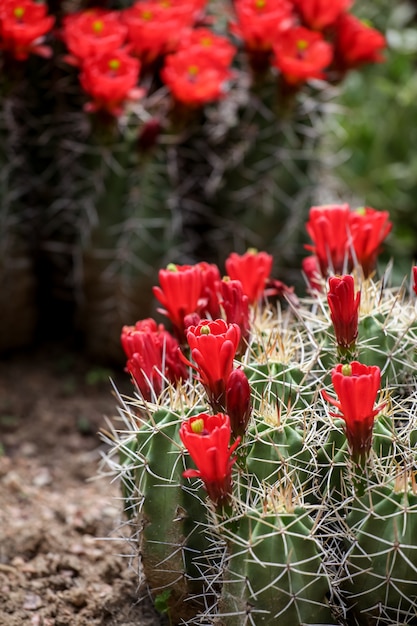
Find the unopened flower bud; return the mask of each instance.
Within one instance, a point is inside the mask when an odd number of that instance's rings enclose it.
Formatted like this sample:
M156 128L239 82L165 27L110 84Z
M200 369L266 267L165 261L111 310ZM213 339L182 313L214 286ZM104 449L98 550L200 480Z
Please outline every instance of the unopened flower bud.
M250 386L247 377L242 369L234 369L231 373L228 379L226 387L226 411L230 418L231 429L234 437L240 436L244 435L248 424L252 409L251 405Z

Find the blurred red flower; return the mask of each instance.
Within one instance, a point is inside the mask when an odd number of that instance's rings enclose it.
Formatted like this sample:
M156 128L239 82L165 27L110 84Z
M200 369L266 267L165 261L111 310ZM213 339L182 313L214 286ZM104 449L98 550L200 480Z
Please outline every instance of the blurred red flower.
M347 13L340 16L335 25L335 54L336 66L343 71L358 67L364 64L380 62L384 60L381 52L386 46L386 40L382 33L373 28L352 15Z
M231 70L222 63L218 62L216 55L211 53L211 49L194 46L188 50L182 49L177 52L166 57L164 66L161 71L161 77L164 83L168 86L176 100L189 106L199 106L223 98L227 92L227 83L233 76Z
M322 80L325 76L323 70L329 66L332 60L333 54L333 49L331 45L325 41L320 33L300 26L298 27L289 29L280 34L273 46L274 57L272 62L282 73L287 83L295 85L313 78Z
M318 260L321 272L324 277L327 275L328 270L336 274L344 274L344 268L348 263L348 226L349 222L350 208L348 204L332 205L314 206L310 208L309 219L306 225L307 232L312 240L314 245L307 245L306 248L314 252Z
M237 0L233 3L236 16L236 22L231 23L231 31L243 40L246 48L251 51L261 51L263 52L272 50L273 44L283 30L288 28L295 23L295 17L292 3L286 0Z
M187 50L191 53L191 49L202 50L207 52L213 60L226 67L230 66L236 53L236 47L232 44L228 38L217 34L207 27L199 27L191 29L185 29L182 34L178 47L178 51Z
M315 254L303 258L302 263L302 269L304 273L306 278L309 291L314 293L314 291L319 292L323 291L323 286L321 280L322 276L319 265L318 258Z
M28 58L30 54L35 54L49 58L52 54L52 49L42 44L43 37L51 30L55 22L55 18L47 15L48 7L47 2L38 2L31 0L3 0L0 4L0 48L8 52L16 59L20 61Z
M229 447L231 435L231 430L229 416L222 413L211 415L203 413L189 419L181 424L179 433L182 442L198 469L191 469L184 471L183 475L187 478L199 477L203 480L205 488L214 505L219 507L228 503L232 492L232 481L231 470L235 460L232 455L239 443L239 438Z
M363 207L350 212L349 221L349 227L352 240L352 246L355 257L352 262L361 265L365 276L368 276L375 268L381 245L392 229L392 222L389 221L389 213L386 211L378 211L369 207Z
M173 3L169 0L142 0L136 2L130 7L122 11L122 18L128 29L128 39L133 53L140 57L144 63L150 63L159 56L175 50L180 42L183 30L194 24L205 1L197 0L177 0Z
M112 52L107 52L98 56L93 56L85 59L82 65L80 76L80 82L84 90L93 100L85 106L87 111L94 111L103 110L115 116L122 114L123 105L126 100L134 100L139 98L143 95L143 91L137 87L140 70L140 62L125 51L120 49Z
M63 19L62 33L62 37L70 53L65 59L74 65L78 65L84 60L90 57L107 53L112 53L124 44L127 34L127 29L120 19L120 12L107 10L100 8L95 8L66 15Z
M295 6L299 11L304 25L311 29L320 31L334 24L339 16L350 8L354 0L294 0Z

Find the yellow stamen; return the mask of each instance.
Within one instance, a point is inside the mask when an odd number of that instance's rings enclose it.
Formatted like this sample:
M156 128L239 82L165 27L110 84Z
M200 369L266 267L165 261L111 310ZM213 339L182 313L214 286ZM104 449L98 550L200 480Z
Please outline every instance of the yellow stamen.
M209 335L211 331L210 332L210 327L207 325L203 325L200 330L200 334L205 335Z
M255 6L256 8L261 9L265 7L266 5L266 0L255 0Z
M169 271L174 272L178 272L178 270L177 266L173 263L169 263L166 269Z
M299 51L303 51L307 49L308 47L308 42L304 40L300 40L298 41L297 42L297 48Z
M144 10L146 11L142 11L141 16L143 20L148 21L152 19L153 17L153 15L151 11L149 10Z
M14 10L14 15L17 19L21 19L23 17L25 12L25 8L23 7L16 7Z
M355 209L355 213L362 216L366 215L366 208L364 207L360 207Z
M198 418L191 422L191 428L192 432L196 434L200 434L203 432L204 428L204 421L202 418Z
M110 59L108 63L109 69L115 71L119 69L121 64L119 60L117 59Z
M352 368L350 364L344 364L342 368L341 369L341 373L345 376L351 376L352 374Z
M92 23L92 30L97 34L102 32L104 28L104 22L101 20L97 20Z
M192 76L196 76L198 74L199 70L197 66L195 65L191 65L193 66L189 66L188 71L188 73Z

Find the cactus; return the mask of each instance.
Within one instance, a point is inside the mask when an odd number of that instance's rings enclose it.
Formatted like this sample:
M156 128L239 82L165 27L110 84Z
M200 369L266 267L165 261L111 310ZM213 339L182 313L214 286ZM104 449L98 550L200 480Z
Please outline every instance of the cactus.
M32 59L20 62L8 57L0 58L0 171L0 281L1 287L0 305L2 312L2 322L0 332L0 353L26 346L33 342L38 320L37 304L38 292L38 280L35 253L37 243L34 235L38 226L36 216L34 195L36 197L39 181L32 173L28 148L30 144L27 121L33 114L30 104L33 99L33 89L29 79L30 73L38 70Z
M250 332L245 353L241 353L235 324L202 319L197 326L186 327L187 344L182 344L182 358L198 372L177 383L167 376L160 395L144 399L141 378L136 378L136 399L126 402L122 411L127 428L110 432L107 440L113 446L106 461L120 478L133 536L139 540L145 582L156 598L164 590L172 600L171 615L174 623L231 625L278 623L376 626L380 624L415 624L417 607L417 554L413 540L416 499L417 435L414 378L417 338L415 333L417 284L388 287L386 274L379 281L374 274L365 279L358 264L351 274L322 281L322 288L296 301L291 293L286 306L261 300L250 305ZM341 300L343 310L352 311L350 337L348 349L333 316L337 308L331 294ZM235 402L246 413L249 404L252 413L243 434L234 434ZM224 357L232 348L235 352L233 378ZM175 598L188 598L186 611L175 604ZM250 397L245 399L244 377L248 380ZM221 395L223 374L230 381ZM179 526L172 522L180 506ZM322 211L338 213L334 207L323 207ZM170 563L170 581L163 563ZM148 362L148 379L155 366ZM236 394L228 389L236 383Z

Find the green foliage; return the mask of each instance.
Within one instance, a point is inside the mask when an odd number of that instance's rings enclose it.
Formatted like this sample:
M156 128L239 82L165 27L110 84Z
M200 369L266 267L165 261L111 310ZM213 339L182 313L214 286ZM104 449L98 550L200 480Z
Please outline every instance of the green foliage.
M417 214L415 208L417 169L417 160L415 148L417 144L417 130L415 122L417 114L417 32L415 8L408 2L393 3L388 0L370 3L357 3L357 11L363 18L369 18L386 33L388 47L384 54L385 63L350 74L344 83L338 102L338 113L328 118L328 134L324 141L324 149L332 166L329 174L327 195L333 189L333 193L351 201L356 206L369 206L382 210L388 210L394 225L393 232L385 247L384 260L394 255L397 277L401 278L407 270L410 258L417 259L416 240L414 234L417 227Z

